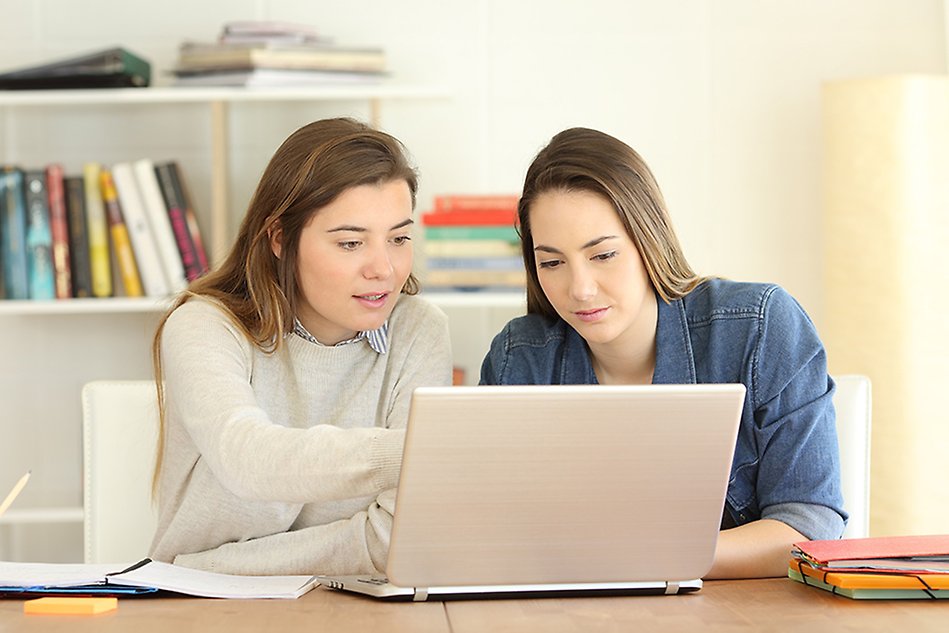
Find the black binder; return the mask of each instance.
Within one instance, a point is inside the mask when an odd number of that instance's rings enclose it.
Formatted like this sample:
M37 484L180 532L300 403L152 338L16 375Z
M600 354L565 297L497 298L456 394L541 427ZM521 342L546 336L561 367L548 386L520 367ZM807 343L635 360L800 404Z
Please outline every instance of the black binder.
M147 87L150 83L151 74L150 63L120 46L94 52L61 60L50 63L0 74L0 89L11 90L62 89L112 88L119 87Z

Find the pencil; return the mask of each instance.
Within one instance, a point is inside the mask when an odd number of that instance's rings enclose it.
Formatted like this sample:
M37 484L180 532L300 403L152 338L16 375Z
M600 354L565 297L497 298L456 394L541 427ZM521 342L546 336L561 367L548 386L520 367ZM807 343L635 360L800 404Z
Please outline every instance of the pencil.
M0 505L0 515L1 517L4 513L13 502L25 486L31 474L31 471L29 471L23 475Z

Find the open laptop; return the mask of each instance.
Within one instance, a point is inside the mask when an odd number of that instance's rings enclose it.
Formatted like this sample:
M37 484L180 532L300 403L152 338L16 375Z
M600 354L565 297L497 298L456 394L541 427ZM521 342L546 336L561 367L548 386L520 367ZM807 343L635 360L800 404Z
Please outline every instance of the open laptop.
M672 594L698 590L713 561L745 390L742 384L716 385L578 386L498 386L417 388L412 399L385 577L318 577L323 586L394 600L439 600L469 598L583 595Z

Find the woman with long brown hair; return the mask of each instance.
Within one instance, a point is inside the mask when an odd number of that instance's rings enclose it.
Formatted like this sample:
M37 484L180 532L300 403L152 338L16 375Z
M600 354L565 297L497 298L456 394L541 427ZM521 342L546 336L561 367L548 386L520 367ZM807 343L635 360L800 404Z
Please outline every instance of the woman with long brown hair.
M297 130L279 147L263 173L233 246L223 265L192 284L175 302L157 330L153 350L162 420L155 481L160 517L150 556L186 566L239 574L307 574L370 573L384 569L410 396L416 386L451 384L451 358L446 316L420 298L412 269L411 225L418 180L401 143L389 135L347 118L316 121Z
M538 153L528 170L519 207L519 221L527 280L528 315L512 320L494 340L482 367L482 384L591 384L744 383L746 395L711 577L785 576L792 542L840 537L846 517L840 491L839 459L832 396L834 385L827 372L825 351L811 320L789 294L774 284L737 282L696 276L684 256L657 183L643 159L624 142L596 130L575 127L559 133Z

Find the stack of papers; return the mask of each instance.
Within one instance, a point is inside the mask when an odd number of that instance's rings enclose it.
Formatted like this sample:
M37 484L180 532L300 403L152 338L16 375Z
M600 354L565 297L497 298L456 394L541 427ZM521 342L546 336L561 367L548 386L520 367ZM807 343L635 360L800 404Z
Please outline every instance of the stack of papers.
M856 599L932 599L949 598L949 535L931 535L927 536L905 536L813 541L795 543L787 575L793 580L837 594Z
M315 576L239 576L202 571L145 559L131 566L100 564L61 564L0 562L0 597L33 597L37 595L125 595L154 592L161 590L200 597L246 599L296 599L318 584Z

